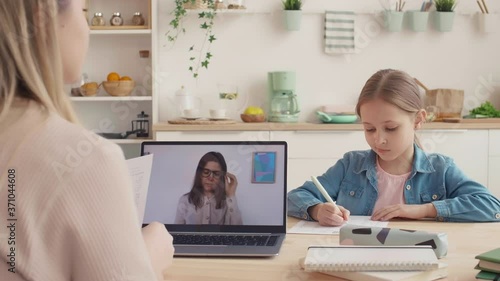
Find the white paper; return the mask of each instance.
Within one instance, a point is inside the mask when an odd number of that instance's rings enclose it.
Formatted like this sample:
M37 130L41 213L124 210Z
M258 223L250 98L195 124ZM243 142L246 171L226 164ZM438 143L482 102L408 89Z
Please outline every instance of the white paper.
M369 216L350 216L349 221L342 225L334 227L324 226L319 225L319 223L315 221L308 221L302 220L292 227L287 233L303 234L339 234L340 230L344 225L349 224L367 227L386 227L389 223L386 221L372 221Z
M133 194L137 209L139 226L142 226L144 216L148 190L151 172L153 160L153 154L143 156L126 160L128 167L130 176L132 180Z

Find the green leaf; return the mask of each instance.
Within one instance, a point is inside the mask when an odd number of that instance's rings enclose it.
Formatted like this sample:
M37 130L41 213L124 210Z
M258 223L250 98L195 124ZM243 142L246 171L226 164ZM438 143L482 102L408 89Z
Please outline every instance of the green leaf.
M189 68L189 71L193 72L191 71L193 71L193 67L191 65Z
M193 76L195 78L199 77L198 76L198 73L194 73Z
M195 57L189 57L191 58L188 60L193 61L195 60Z
M189 50L189 51L193 51L194 49L194 45L190 47Z
M216 40L216 37L213 35L211 35L208 40L210 43L211 43Z
M206 58L208 59L212 58L213 55L209 52L206 53Z
M207 70L208 68L209 61L207 60L206 60L202 62L201 65L201 66L206 68Z
M205 22L202 24L201 24L200 28L204 29L208 29L209 25Z

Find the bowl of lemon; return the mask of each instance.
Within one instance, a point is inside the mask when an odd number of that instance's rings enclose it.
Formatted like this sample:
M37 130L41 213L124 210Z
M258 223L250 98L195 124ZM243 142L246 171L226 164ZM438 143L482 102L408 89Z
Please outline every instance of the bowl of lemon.
M241 118L243 122L264 122L266 118L263 109L259 107L255 106L250 106L245 109L244 113L240 115L240 119Z
M112 72L107 75L107 81L103 81L102 84L103 87L108 94L112 96L129 96L135 87L135 81L128 76L120 76L117 72Z

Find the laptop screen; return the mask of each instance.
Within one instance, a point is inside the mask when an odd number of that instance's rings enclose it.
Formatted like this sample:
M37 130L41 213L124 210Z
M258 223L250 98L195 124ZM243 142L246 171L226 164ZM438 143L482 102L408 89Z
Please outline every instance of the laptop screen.
M285 232L286 204L287 142L142 142L141 155L153 154L153 162L143 224L147 224L156 221L164 223L169 231L246 232Z

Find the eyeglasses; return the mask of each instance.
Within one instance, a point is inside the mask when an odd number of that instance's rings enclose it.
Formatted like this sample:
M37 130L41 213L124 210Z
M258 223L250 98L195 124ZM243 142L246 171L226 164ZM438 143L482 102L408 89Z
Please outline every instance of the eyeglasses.
M201 175L206 178L212 176L215 178L221 178L224 174L224 172L222 171L215 171L208 169L204 168L200 168L201 172Z

